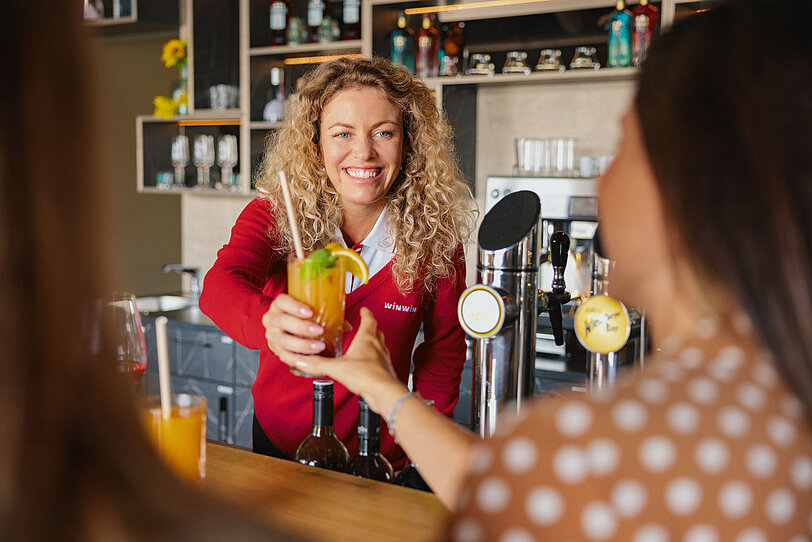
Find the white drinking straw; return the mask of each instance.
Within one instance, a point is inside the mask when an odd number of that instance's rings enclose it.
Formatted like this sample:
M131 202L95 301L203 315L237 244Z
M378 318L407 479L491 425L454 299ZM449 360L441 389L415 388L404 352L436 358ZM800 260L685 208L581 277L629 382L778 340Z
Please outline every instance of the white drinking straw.
M295 212L293 208L285 171L280 171L279 175L289 221L294 242L297 259L301 261L305 258L296 218Z
M169 357L167 331L167 325L168 321L165 316L160 316L156 320L157 358L158 356L159 379L159 384L161 404L161 410L163 419L170 419L171 415L172 401L172 394L169 363Z

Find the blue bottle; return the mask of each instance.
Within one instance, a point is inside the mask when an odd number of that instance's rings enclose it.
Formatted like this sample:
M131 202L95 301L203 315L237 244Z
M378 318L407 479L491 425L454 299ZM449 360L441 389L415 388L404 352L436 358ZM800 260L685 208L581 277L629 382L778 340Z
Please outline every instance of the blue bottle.
M397 28L392 32L390 41L391 51L391 60L392 64L401 65L406 66L413 74L415 70L415 39L413 30L407 26L406 14L402 12L398 14L397 24Z
M632 14L625 8L625 0L617 0L616 9L609 17L608 26L609 35L608 44L608 67L626 67L631 66L632 58Z

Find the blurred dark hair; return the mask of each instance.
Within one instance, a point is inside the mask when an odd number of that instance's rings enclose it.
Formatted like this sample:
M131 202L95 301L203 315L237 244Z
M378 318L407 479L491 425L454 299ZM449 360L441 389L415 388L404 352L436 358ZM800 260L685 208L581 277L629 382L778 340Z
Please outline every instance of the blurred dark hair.
M812 5L808 0L733 0L678 22L653 45L641 74L636 106L646 146L670 221L677 229L676 236L701 277L732 292L750 318L787 381L812 413L812 165L812 40L808 39Z
M138 420L132 389L115 373L112 352L99 329L98 300L110 292L106 241L102 239L108 202L103 192L99 155L102 141L94 123L94 94L81 21L81 4L71 0L54 0L45 6L35 2L7 2L0 23L0 165L0 335L3 339L0 377L0 540L184 539L211 540L233 536L267 540L275 537L268 529L182 484L161 465Z

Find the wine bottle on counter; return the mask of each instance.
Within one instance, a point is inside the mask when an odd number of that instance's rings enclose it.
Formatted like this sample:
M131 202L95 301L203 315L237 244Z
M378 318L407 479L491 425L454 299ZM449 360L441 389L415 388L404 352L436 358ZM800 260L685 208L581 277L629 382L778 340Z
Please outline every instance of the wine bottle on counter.
M361 0L344 0L342 13L343 31L343 40L356 40L361 38L360 31L360 16Z
M347 472L354 475L375 480L389 482L393 481L394 475L392 466L389 462L380 452L380 416L371 411L364 398L359 398L358 447L358 454L348 463Z
M343 472L346 468L349 458L347 449L335 434L333 424L333 382L329 380L314 380L313 385L313 419L311 432L298 447L295 456L295 460L303 464Z
M646 52L656 29L658 17L658 12L657 8L650 4L648 0L640 0L639 5L634 8L632 12L633 20L632 59L633 66L640 66L645 57Z
M407 20L404 12L400 12L397 19L397 27L392 33L390 42L391 44L391 53L390 57L392 64L406 66L413 74L415 70L415 42L413 30L407 26Z
M400 486L429 492L433 492L431 489L419 473L415 464L410 461L404 470L399 473L395 479L394 483Z
M287 31L290 19L290 0L272 0L270 4L270 18L271 40L271 45L285 45L287 42Z
M416 73L419 77L423 78L436 77L438 74L438 66L439 58L438 53L439 39L438 32L434 26L430 14L423 14L422 27L417 36L417 48L415 65Z

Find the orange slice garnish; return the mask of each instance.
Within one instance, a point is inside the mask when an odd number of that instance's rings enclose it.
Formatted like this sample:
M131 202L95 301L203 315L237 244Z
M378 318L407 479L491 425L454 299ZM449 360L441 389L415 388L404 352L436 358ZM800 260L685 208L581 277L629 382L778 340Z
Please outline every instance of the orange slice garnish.
M337 243L329 243L325 248L330 249L332 255L340 259L343 263L345 269L359 279L364 284L368 283L369 275L369 271L367 266L359 254L353 250L344 247Z

